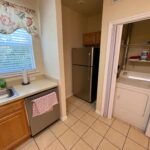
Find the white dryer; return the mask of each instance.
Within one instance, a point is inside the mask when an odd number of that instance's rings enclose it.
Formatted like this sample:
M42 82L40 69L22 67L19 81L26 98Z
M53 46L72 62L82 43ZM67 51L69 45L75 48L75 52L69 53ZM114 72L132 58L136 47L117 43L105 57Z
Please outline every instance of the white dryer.
M150 76L150 75L147 74L137 73L138 72L122 71L120 77L117 81L117 82L114 105L113 116L122 120L140 129L145 130L148 122L150 111L150 81L148 81Z

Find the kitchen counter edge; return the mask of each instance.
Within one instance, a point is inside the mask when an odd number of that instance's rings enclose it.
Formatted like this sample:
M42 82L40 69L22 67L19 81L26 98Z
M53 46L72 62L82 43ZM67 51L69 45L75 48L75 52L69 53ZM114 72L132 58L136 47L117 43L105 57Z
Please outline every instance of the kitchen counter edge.
M0 100L0 106L2 106L13 102L33 95L39 93L43 91L57 87L58 87L58 83L50 80L48 79L42 79L33 81L28 85L17 85L13 86L13 87L17 93L18 95L15 97L9 98L4 100Z

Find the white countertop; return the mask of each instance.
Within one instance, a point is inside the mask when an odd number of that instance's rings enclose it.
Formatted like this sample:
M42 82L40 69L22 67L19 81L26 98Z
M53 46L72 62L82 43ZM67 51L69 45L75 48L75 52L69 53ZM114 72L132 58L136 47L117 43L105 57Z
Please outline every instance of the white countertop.
M148 81L144 81L133 79L125 78L119 77L121 78L117 79L117 84L125 84L131 86L133 86L139 88L143 88L147 90L150 90L150 82Z
M13 87L17 93L17 96L6 99L4 99L0 100L0 106L1 106L8 103L24 98L35 94L43 91L49 89L59 86L58 85L56 82L51 81L48 79L41 79L39 80L32 81L29 85L17 85L13 86Z

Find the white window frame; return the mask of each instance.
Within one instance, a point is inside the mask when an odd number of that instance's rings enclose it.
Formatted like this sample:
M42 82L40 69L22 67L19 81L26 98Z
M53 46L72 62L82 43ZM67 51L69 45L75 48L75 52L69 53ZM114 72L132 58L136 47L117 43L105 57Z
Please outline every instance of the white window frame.
M28 73L29 75L41 73L40 72L38 68L37 62L37 58L35 54L35 38L36 38L38 37L33 37L32 35L32 41L33 51L33 55L35 63L35 69L28 71ZM5 73L0 74L0 78L9 78L18 77L22 75L22 73L20 70L19 72Z

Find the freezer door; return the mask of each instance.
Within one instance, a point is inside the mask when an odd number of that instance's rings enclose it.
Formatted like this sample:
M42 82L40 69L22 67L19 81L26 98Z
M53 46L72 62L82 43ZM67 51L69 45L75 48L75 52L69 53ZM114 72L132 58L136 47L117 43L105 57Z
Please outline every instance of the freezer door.
M93 101L92 100L91 93L92 95L92 72L93 68L91 67L77 66L79 65L73 65L73 94L78 97L89 102Z
M72 64L77 65L89 66L93 66L93 59L94 53L93 55L94 51L94 48L73 48L72 51Z

